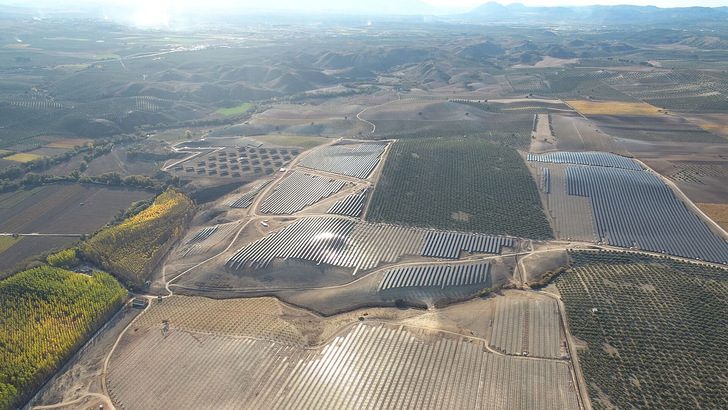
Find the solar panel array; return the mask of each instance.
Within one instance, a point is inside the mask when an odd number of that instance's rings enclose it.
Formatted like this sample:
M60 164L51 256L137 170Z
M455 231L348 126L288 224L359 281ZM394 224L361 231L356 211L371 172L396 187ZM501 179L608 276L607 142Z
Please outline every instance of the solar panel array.
M187 242L187 244L191 244L197 242L203 241L209 237L217 231L218 227L217 225L214 226L205 228L199 232L191 239Z
M340 174L363 179L367 177L377 165L383 152L386 149L387 143L375 142L377 143L365 143L353 148L343 145L334 145L322 148L311 153L301 160L298 164L304 167Z
M262 203L261 208L261 213L282 214L291 214L311 205L328 196L339 191L344 186L345 181L310 175L298 172L294 172L288 177L275 187L275 192Z
M248 192L244 194L240 197L231 201L228 205L233 208L247 208L251 205L254 198L256 194L271 182L270 180L261 183L254 187Z
M226 265L238 270L249 266L256 268L265 268L275 259L285 259L292 258L344 267L348 267L366 270L378 266L382 261L394 262L404 254L417 255L424 244L424 230L399 226L361 222L332 217L317 217L313 218L303 218L279 231L246 246L226 261Z
M629 158L607 153L591 152L557 152L540 155L529 154L526 159L533 162L574 164L606 167L619 168L640 171L641 167Z
M368 189L363 189L360 193L349 195L343 199L336 202L332 206L327 212L329 214L334 214L355 217L360 217L363 211L368 195Z
M544 193L548 194L550 191L550 172L549 168L540 168L542 177L541 182L541 188Z
M714 234L698 216L688 210L684 203L676 198L671 189L656 176L648 172L599 167L584 167L570 166L566 168L567 192L572 195L588 196L590 199L597 237L610 245L625 247L635 246L639 249L656 252L663 252L677 256L720 263L728 263L728 244L720 237Z
M240 226L237 222L234 222L205 228L199 232L182 247L179 252L180 257L184 257L201 254L207 252L215 245L225 238L237 228Z
M512 247L514 242L512 238L497 236L453 232L433 231L428 231L425 235L425 243L421 252L422 256L439 258L458 259L462 251L483 253L500 254L503 247Z
M436 287L442 289L453 286L462 286L486 283L488 282L490 273L490 264L485 262L475 264L447 266L441 265L425 265L406 267L388 270L379 284L378 291L397 288L424 287Z

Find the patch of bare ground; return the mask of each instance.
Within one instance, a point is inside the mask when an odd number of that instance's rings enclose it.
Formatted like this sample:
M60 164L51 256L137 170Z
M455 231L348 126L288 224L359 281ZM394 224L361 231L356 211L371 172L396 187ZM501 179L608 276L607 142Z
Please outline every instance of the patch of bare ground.
M633 156L641 160L648 166L660 174L673 180L686 196L696 203L711 203L724 204L728 203L728 187L725 183L725 176L715 171L722 170L728 171L728 144L716 143L699 143L651 142L627 140L619 140L620 145Z
M616 153L620 152L619 147L609 135L603 132L595 125L590 121L577 113L562 113L552 115L553 126L556 137L558 149L564 151L589 151L612 152Z
M536 131L532 132L532 137L530 149L530 153L537 154L556 150L557 144L556 138L552 135L550 127L550 117L546 114L537 114L537 124Z
M728 229L728 205L724 204L695 203L703 212L720 225L723 229Z
M465 212L462 211L452 212L452 219L459 221L468 222L469 222L470 218L471 215Z
M541 275L548 271L553 271L568 264L568 253L564 250L555 250L551 251L544 251L530 254L520 258L521 267L524 269L523 275L525 282L531 282L540 280Z

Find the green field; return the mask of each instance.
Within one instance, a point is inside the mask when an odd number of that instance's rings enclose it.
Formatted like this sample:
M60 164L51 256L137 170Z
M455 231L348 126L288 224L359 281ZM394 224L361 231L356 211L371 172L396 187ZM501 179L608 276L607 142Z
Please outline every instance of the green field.
M400 140L394 144L383 169L383 173L374 193L367 218L372 221L414 225L418 226L509 235L538 239L552 238L553 234L542 208L536 184L522 159L515 149L481 140L457 138L453 139L414 139Z
M11 236L0 236L0 254L1 254L6 250L22 239L24 237L19 237L15 238Z
M226 116L241 114L246 112L250 109L251 105L250 103L245 103L243 104L235 107L219 109L216 113Z
M571 252L572 268L558 278L556 284L565 304L570 328L574 336L588 343L588 349L579 351L579 357L594 408L724 408L728 400L726 370L728 366L728 329L723 323L728 314L728 271L703 265L617 252Z
M17 408L47 378L57 371L61 364L98 329L121 304L127 296L127 291L107 273L95 272L92 277L47 266L19 273L0 283L0 362L0 408Z

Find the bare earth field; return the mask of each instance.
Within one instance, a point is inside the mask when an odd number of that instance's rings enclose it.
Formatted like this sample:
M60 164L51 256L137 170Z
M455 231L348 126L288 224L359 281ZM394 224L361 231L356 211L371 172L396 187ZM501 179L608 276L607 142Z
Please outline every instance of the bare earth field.
M90 233L106 224L116 212L127 207L133 202L150 198L152 193L137 189L115 188L109 188L101 186L74 184L59 184L45 187L13 206L0 210L0 232L19 233L74 234Z

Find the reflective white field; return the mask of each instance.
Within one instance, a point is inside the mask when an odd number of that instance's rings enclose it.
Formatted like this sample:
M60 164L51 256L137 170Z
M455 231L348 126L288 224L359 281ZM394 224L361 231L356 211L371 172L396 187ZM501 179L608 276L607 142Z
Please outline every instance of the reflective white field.
M161 327L150 327L146 333L134 337L112 361L108 382L111 395L117 406L127 409L171 408L180 409L223 408L300 408L317 409L364 408L461 409L470 408L577 409L578 405L568 365L565 361L504 356L487 351L483 342L475 339L427 334L401 327L360 323L322 347L309 349L264 340L188 332L174 329L164 332Z

